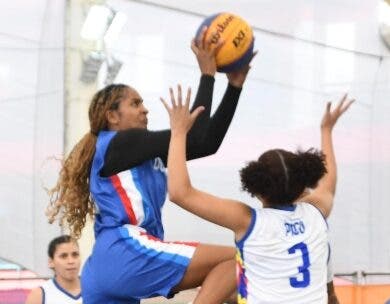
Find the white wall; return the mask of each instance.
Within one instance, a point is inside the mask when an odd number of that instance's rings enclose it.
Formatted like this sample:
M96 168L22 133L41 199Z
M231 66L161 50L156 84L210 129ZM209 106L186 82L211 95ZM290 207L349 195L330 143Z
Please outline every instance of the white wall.
M63 63L64 59L63 40L64 1L30 1L16 0L14 1L3 1L0 5L0 77L1 81L0 98L0 216L0 256L34 270L43 275L49 274L47 266L47 246L50 239L60 233L59 226L49 226L44 213L49 200L42 186L52 186L58 163L48 158L61 155L63 150Z
M196 87L199 77L196 61L189 47L191 39L204 16L221 11L230 11L240 15L255 26L256 48L261 52L254 61L250 76L245 86L237 112L228 134L221 148L215 156L191 162L190 166L194 184L201 188L222 196L241 199L251 204L257 204L254 200L240 191L238 169L267 149L277 147L292 149L319 145L319 122L326 100L336 99L347 90L359 100L335 130L336 149L339 162L339 182L335 208L330 220L332 234L335 272L346 272L358 270L373 271L390 271L390 244L388 237L390 226L386 216L389 212L390 150L389 123L390 119L390 64L389 53L378 36L377 1L371 0L322 1L318 0L198 1L153 0L165 7L148 4L144 1L110 0L111 6L128 14L128 21L118 41L109 51L125 63L116 80L134 86L144 98L150 111L149 118L151 129L168 128L168 118L159 101L159 96L167 96L168 87L180 83ZM65 1L33 0L16 0L0 3L0 78L1 82L0 99L0 169L0 256L13 260L44 274L46 270L46 248L48 240L60 231L56 226L48 226L43 212L48 200L41 187L41 178L47 183L54 180L57 167L45 158L63 153L64 129L63 106L64 19ZM232 233L200 220L167 202L164 212L167 238L232 244ZM224 75L218 75L215 90L215 105L219 101L227 84ZM85 113L72 112L78 126ZM80 64L76 55L69 64L76 67ZM77 77L72 80L73 92L76 87ZM78 140L78 135L73 133L71 141ZM72 51L77 53L79 46L74 44Z
M150 111L150 128L156 129L169 127L167 117L158 100L158 96L167 96L167 87L179 83L196 87L199 75L195 59L189 47L190 41L204 16L221 11L230 11L239 14L255 25L256 47L260 52L256 59L243 92L238 110L226 139L216 156L191 162L191 173L196 186L222 196L238 198L255 205L254 200L240 191L238 171L246 161L255 158L264 150L276 147L291 149L319 146L319 123L326 100L337 100L345 91L357 98L357 102L339 124L335 132L336 149L339 163L339 179L336 206L330 219L335 272L370 271L390 271L390 244L385 236L390 228L384 215L390 211L387 203L389 175L390 141L388 136L390 111L387 101L390 97L389 84L389 53L378 36L376 3L372 1L331 1L271 1L191 1L191 5L184 1L153 1L165 7L120 0L109 2L112 6L128 14L128 22L118 42L110 51L125 63L116 81L127 83L138 89ZM232 244L232 233L186 213L168 202L164 211L167 238L194 240L217 243ZM215 92L215 104L219 101L226 85L225 75L218 75Z

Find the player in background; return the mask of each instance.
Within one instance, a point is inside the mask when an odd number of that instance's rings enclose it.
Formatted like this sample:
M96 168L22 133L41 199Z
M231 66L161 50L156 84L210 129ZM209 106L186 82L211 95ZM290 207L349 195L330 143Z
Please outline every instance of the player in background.
M68 235L63 235L54 239L49 243L48 250L48 264L54 273L54 277L46 282L41 286L31 290L25 303L30 304L82 304L80 280L79 275L81 261L80 258L79 247L76 241Z

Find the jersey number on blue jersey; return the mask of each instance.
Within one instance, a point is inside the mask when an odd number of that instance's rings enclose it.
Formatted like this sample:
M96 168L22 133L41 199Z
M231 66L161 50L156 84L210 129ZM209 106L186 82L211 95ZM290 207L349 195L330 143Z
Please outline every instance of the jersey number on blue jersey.
M290 285L294 288L302 288L307 287L310 283L310 274L309 270L310 262L309 254L307 246L304 242L300 242L289 248L288 251L289 254L294 254L297 250L301 250L303 265L298 267L299 272L302 274L302 278L292 277L289 278L290 282Z

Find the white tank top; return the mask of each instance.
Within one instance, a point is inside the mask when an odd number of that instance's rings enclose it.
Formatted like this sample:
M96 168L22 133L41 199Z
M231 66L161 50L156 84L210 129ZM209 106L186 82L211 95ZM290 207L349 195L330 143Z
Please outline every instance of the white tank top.
M41 286L42 292L42 299L43 299L42 303L45 304L82 304L82 299L81 294L74 296L61 287L55 280L56 279L52 279L47 281Z
M237 252L237 275L239 304L279 303L300 304L308 303L312 304L327 303L327 262L329 253L328 242L327 224L319 210L310 204L304 203L299 203L294 206L281 209L267 208L252 211L252 221L245 236L240 241L236 242Z

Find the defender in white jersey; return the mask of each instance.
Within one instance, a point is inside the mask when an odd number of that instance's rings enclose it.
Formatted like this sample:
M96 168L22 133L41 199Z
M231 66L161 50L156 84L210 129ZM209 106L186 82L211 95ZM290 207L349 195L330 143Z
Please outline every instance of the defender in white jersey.
M163 100L170 117L171 135L168 159L168 189L171 200L185 209L205 219L230 229L235 233L237 252L237 272L232 265L230 274L224 268L219 271L221 286L225 286L226 296L231 293L236 285L238 294L238 303L258 304L263 303L290 303L300 304L327 303L327 265L329 250L326 219L331 212L336 183L336 164L332 141L332 130L338 119L349 107L353 100L347 100L346 94L332 112L328 103L321 124L322 152L311 149L304 152L298 151L294 153L279 149L270 150L262 154L258 160L251 162L240 171L242 188L262 202L263 208L253 209L241 202L217 197L194 188L191 184L186 165L186 142L187 134L196 118L197 112L189 113L188 105L173 102L171 107ZM235 273L237 282L232 279Z
M42 292L42 302L39 303L48 304L82 304L81 293L74 295L69 292L65 289L59 285L55 278L54 278L45 282L40 288Z
M256 303L260 300L264 303L291 303L292 298L297 303L327 303L327 293L325 287L327 283L327 270L328 250L327 227L326 223L318 209L309 203L297 203L291 207L267 208L252 210L252 221L245 235L236 243L237 249L237 275L238 289L241 303Z
M81 260L80 259L79 248L77 242L68 235L63 235L52 240L48 246L49 266L54 272L54 278L47 281L39 287L32 290L29 295L25 303L28 304L82 304L81 289L80 284L79 273Z

